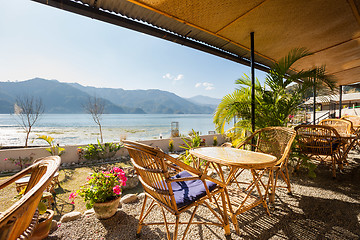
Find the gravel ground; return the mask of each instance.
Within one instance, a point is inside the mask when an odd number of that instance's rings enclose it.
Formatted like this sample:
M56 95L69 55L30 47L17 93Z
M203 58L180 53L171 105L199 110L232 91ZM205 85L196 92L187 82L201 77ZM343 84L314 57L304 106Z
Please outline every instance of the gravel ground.
M360 157L358 153L352 152L349 156L349 165L344 167L344 172L337 175L337 179L333 180L331 172L327 166L319 165L316 170L317 176L314 180L307 177L305 172L292 174L291 179L293 195L288 195L285 189L277 189L275 203L271 208L271 216L267 215L262 206L260 205L242 214L237 217L241 231L240 235L236 234L233 226L231 223L231 239L238 239L360 239ZM142 199L138 203L124 204L112 218L105 220L99 220L92 216L84 216L77 220L63 224L55 231L51 233L47 239L121 239L125 240L136 239L136 232L138 220L141 209ZM192 225L186 239L225 239L223 230L218 226ZM141 239L166 239L165 228L161 226L142 227ZM204 207L200 207L195 218L200 219L204 218L213 219L212 214ZM162 219L161 211L153 210L148 219ZM182 217L186 218L191 215L185 213ZM181 233L185 227L181 227L179 232Z

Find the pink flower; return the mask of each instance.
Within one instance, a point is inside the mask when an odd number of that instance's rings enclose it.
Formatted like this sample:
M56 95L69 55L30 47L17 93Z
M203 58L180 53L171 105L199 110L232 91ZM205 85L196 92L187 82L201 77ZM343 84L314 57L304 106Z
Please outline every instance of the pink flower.
M7 161L8 159L9 158L5 158L4 161Z
M113 170L114 172L118 173L123 169L121 169L118 167L114 167Z
M115 185L117 186L113 187L113 191L115 194L120 195L121 193L121 187L119 185Z
M75 192L71 193L69 196L69 200L72 200L71 204L74 204L74 201L73 201L77 195L77 193Z
M91 176L87 176L87 179L85 180L89 181L94 178Z

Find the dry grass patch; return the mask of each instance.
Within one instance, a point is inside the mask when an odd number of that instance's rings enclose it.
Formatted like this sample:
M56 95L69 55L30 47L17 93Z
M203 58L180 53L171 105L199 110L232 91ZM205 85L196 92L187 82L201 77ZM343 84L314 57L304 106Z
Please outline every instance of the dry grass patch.
M77 211L82 212L86 211L85 203L82 198L78 196L75 200L75 204L71 204L71 202L69 199L69 194L79 189L81 185L86 184L86 177L90 175L94 170L94 168L116 166L121 167L125 167L130 166L129 162L117 162L112 164L108 164L98 165L91 167L82 167L63 169L59 171L59 178L60 186L56 186L55 191L54 197L55 203L53 209L55 212L54 220L60 220L61 216L72 211ZM15 196L17 195L15 184L12 184L7 187L1 190L0 191L0 212L4 211L16 202ZM123 192L123 195L129 193L129 192L134 193L141 192L142 190L141 185L135 189ZM0 177L0 181L4 180L9 177Z

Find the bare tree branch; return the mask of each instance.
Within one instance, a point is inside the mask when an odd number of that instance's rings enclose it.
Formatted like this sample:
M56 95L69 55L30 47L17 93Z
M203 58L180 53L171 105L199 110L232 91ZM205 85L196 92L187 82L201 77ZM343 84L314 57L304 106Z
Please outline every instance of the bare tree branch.
M17 96L15 105L17 109L18 110L14 112L19 120L18 122L25 131L26 132L26 136L25 147L29 146L28 145L28 141L31 130L39 118L44 112L44 106L41 99L39 98L35 98L32 96Z
M104 113L105 108L105 104L103 100L100 98L95 97L97 96L92 96L94 97L89 97L87 104L86 103L83 107L85 111L91 115L94 121L99 127L100 135L101 139L101 143L103 143L103 139L101 122L101 118Z

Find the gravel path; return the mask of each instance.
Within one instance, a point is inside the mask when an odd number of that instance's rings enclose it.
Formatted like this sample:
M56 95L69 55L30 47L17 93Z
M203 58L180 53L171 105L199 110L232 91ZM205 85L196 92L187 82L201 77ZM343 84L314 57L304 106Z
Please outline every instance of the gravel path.
M271 210L271 216L267 215L261 205L238 216L238 220L241 231L240 235L236 234L233 225L231 225L231 236L233 240L240 239L360 239L360 155L354 152L349 155L349 165L345 167L344 172L338 174L337 179L333 180L328 167L319 165L316 171L317 177L313 179L308 178L305 173L292 174L291 179L293 192L292 196L287 194L285 189L277 189L275 203ZM84 216L77 220L63 224L55 231L49 235L48 239L120 239L125 240L136 239L136 232L142 201L131 204L124 204L118 211L115 216L107 220L99 220L92 216ZM191 227L186 239L225 239L223 230L219 227L200 225ZM141 239L166 239L164 227L153 226L142 228ZM198 211L196 218L202 218L213 219L211 213L202 206ZM154 209L149 217L153 219L162 219L162 213ZM185 213L183 217L187 217L190 215ZM185 228L181 227L180 233Z

